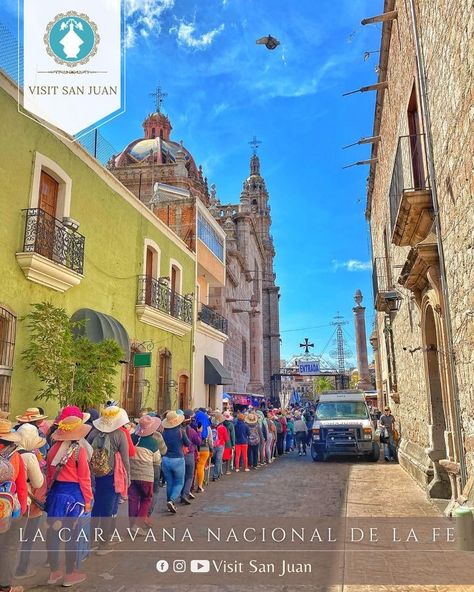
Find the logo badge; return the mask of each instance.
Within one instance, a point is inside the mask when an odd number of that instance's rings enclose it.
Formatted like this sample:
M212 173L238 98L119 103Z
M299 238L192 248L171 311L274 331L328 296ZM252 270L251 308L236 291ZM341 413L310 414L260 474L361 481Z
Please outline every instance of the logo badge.
M19 0L20 62L22 69L19 77L23 79L23 93L19 93L20 110L28 116L32 116L42 124L69 139L77 139L123 112L125 107L125 0Z
M70 11L64 14L58 14L53 20L49 22L44 37L44 41L48 54L59 64L73 67L87 63L97 52L98 46L100 39L96 25L86 14Z

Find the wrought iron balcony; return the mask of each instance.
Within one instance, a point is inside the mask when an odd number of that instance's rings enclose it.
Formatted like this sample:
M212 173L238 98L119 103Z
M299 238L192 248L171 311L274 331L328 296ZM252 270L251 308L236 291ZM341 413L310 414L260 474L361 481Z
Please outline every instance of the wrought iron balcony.
M211 326L224 334L228 335L228 320L208 306L201 304L201 307L198 313L198 319L204 323Z
M413 246L425 238L431 229L433 219L432 210L432 198L424 148L424 134L418 134L399 137L389 194L390 204L390 212L392 235L392 243L398 246Z
M25 253L36 253L83 276L84 260L85 237L41 209L34 208L25 210L26 216L23 251Z
M377 311L390 312L398 309L401 301L401 294L395 289L390 272L390 259L383 257L374 258L373 265L373 272L372 276L373 282L374 307Z
M137 304L141 305L145 304L157 310L165 313L190 325L193 323L193 304L192 300L181 295L172 289L164 281L148 276L138 276L138 297Z

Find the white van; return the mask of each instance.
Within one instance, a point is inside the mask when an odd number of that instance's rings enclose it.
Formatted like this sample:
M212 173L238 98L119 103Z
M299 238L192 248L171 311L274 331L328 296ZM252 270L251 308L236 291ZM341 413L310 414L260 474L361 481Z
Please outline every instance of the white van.
M364 457L371 461L375 462L379 461L380 451L379 443L375 441L375 431L364 394L359 392L335 392L321 395L316 406L315 417L312 431L311 454L314 461L326 460L330 455L347 455Z

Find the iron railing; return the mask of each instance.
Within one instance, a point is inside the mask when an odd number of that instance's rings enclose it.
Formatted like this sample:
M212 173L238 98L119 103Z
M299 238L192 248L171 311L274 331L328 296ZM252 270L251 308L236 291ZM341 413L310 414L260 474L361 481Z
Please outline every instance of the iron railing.
M41 209L37 208L26 209L26 218L23 251L37 253L79 274L83 275L84 263L85 237Z
M200 212L198 215L198 237L222 262L224 258L224 244L222 239L216 231Z
M198 313L198 319L204 323L211 326L224 334L228 335L228 320L208 306L201 304L201 307Z
M390 273L390 259L383 257L378 257L373 260L372 280L373 286L374 303L377 301L377 295L382 292L394 291L393 282Z
M430 188L428 172L424 149L424 134L418 134L399 137L389 194L391 225L393 231L395 226L402 198L405 192L412 191L426 190Z
M193 303L191 299L184 297L172 289L165 283L161 280L148 276L138 276L138 304L145 304L189 324L193 323Z

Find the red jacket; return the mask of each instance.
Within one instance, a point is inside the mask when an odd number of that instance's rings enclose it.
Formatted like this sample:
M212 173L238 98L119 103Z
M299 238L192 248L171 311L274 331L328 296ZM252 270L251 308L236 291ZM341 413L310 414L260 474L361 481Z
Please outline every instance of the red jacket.
M92 502L93 498L91 483L91 477L87 453L85 449L81 447L78 453L76 463L76 454L72 455L59 473L56 481L61 482L69 482L78 483L80 487L86 505L90 506ZM52 462L55 457L62 442L56 442L48 452L47 461L47 480L48 486L50 486L56 471L56 467L52 466Z
M226 443L230 438L227 428L222 424L219 424L216 429L217 429L217 440L215 444L215 446L225 446Z
M128 444L129 455L129 459L135 456L135 446L133 443L129 430L124 426L123 426L119 429L124 432L126 436Z

